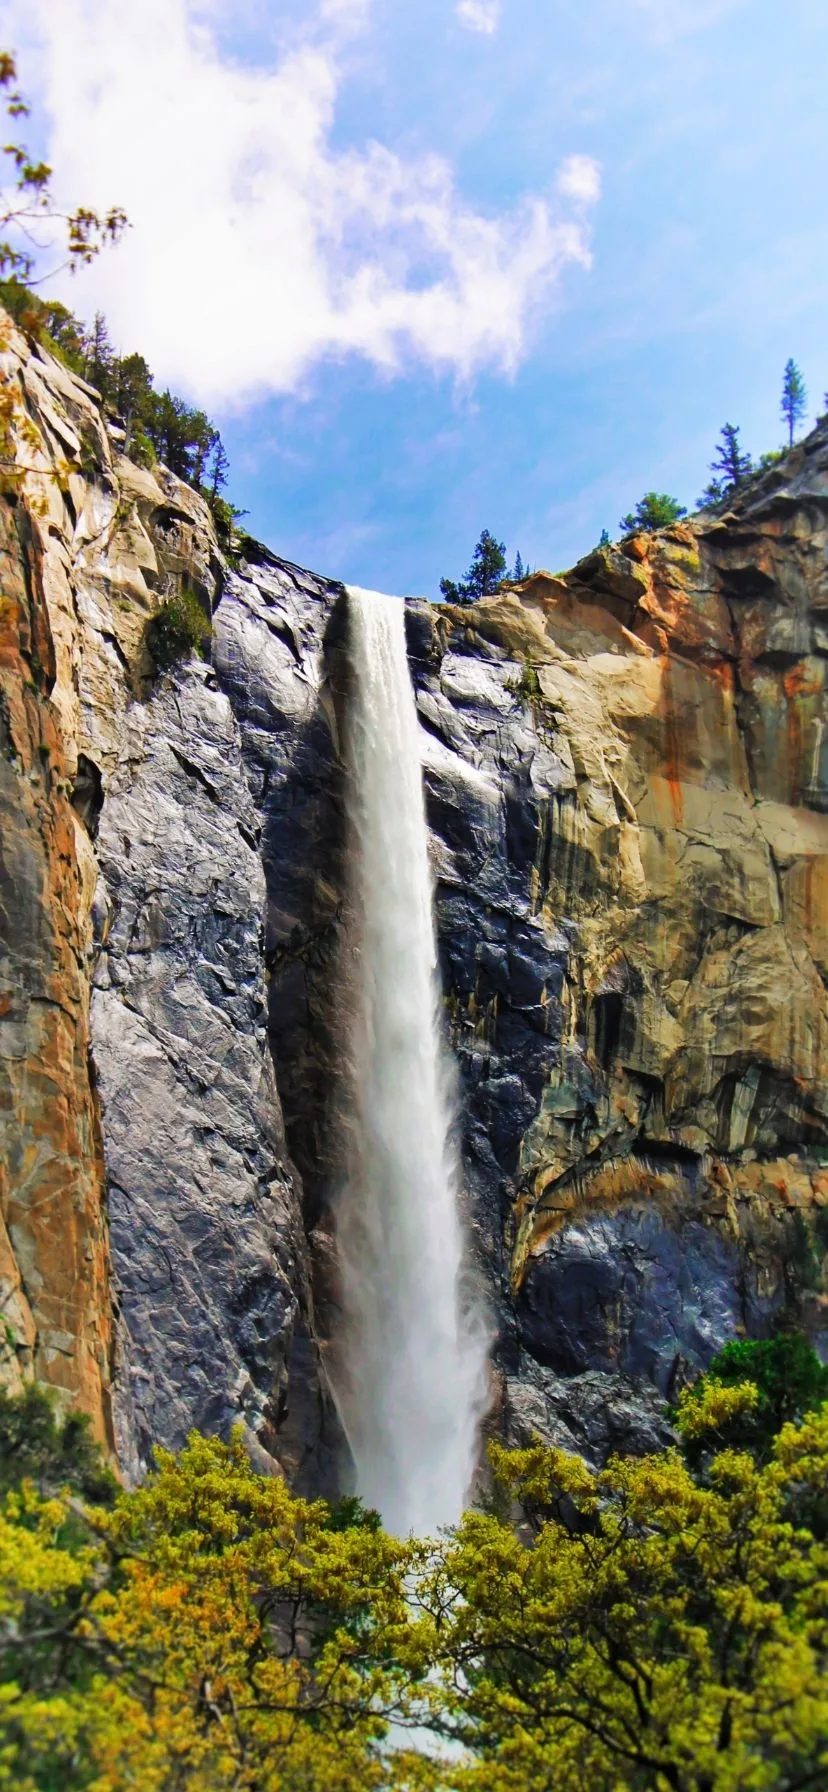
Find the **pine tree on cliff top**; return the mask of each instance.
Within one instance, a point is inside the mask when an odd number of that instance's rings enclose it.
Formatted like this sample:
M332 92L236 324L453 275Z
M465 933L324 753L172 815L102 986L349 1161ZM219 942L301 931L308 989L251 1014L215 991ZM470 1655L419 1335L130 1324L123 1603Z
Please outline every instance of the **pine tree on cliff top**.
M444 578L440 582L440 590L446 601L457 604L470 604L485 596L496 593L506 574L506 559L505 544L498 541L487 529L481 533L474 551L471 565L464 580L457 582Z
M710 465L712 477L699 502L702 508L723 502L736 490L753 471L751 455L742 451L739 439L739 427L726 422L721 431L714 460Z
M686 509L668 494L649 491L638 503L634 512L627 513L620 521L620 528L625 535L643 532L652 533L679 520L687 514Z
M793 445L796 426L804 417L806 413L807 395L803 377L793 358L789 358L785 367L783 379L783 390L781 402L781 413L788 426L789 436L789 446Z

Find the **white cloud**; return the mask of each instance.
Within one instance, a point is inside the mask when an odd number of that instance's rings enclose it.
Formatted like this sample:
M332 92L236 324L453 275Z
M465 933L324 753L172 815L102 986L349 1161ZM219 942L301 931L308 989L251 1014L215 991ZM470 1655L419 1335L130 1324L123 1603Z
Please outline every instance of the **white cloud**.
M22 77L30 88L37 67L53 126L48 149L67 198L103 208L119 202L133 224L122 243L63 290L70 303L87 314L100 305L121 350L140 348L158 374L209 404L231 403L271 392L301 391L309 373L327 358L356 354L389 371L417 360L465 378L484 365L511 371L525 353L532 320L549 304L567 263L590 264L584 205L598 195L587 158L571 158L561 171L557 199L529 195L513 210L491 217L463 203L446 162L435 156L407 160L375 141L342 151L331 144L340 77L335 40L318 35L285 52L272 68L249 67L221 58L197 0L27 0L11 0L16 41L33 56L23 60ZM329 16L354 19L357 0L325 0Z
M456 11L457 18L466 28L484 35L493 35L499 23L500 13L500 0L458 0Z
M601 166L594 158L581 154L573 154L564 161L559 170L557 180L557 187L560 194L583 205L591 205L597 202L601 194Z

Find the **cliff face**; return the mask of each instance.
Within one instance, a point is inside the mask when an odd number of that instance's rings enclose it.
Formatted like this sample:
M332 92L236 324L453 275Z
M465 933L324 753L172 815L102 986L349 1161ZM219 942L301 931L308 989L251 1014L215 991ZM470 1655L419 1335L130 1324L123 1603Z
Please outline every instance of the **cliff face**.
M822 429L746 495L737 515L675 529L591 556L563 580L542 575L470 612L418 611L414 627L428 790L438 845L440 926L455 1044L465 1073L469 1172L489 1218L487 1256L502 1242L506 1420L518 1436L536 1424L597 1454L617 1434L644 1444L653 1433L652 1388L668 1395L733 1335L762 1333L785 1311L826 1351L825 1268L828 1222L825 956L828 770L824 755L828 430Z
M91 1414L102 1439L113 1433L127 1474L140 1473L153 1441L179 1444L191 1426L223 1430L239 1416L268 1454L281 1413L300 1305L307 1302L304 1235L267 1041L261 922L264 893L257 818L242 764L240 729L212 670L197 660L159 681L146 646L146 625L162 600L186 583L211 608L218 596L221 568L208 511L200 498L163 469L149 473L125 460L102 424L94 394L6 327L3 359L5 427L3 626L4 816L0 895L3 917L3 1251L4 1379L13 1384L33 1371ZM315 1401L314 1367L299 1348L300 1378Z
M448 1022L461 1070L467 1203L478 1255L499 1319L494 1422L517 1439L535 1427L598 1458L614 1441L641 1448L666 1435L662 1399L733 1334L765 1331L784 1310L824 1343L828 1165L828 760L823 753L828 625L828 431L820 430L747 493L737 512L592 555L564 579L542 575L469 611L410 604L409 641L420 718ZM237 572L222 566L204 503L164 469L141 470L120 456L89 391L8 328L4 340L3 796L1 1045L5 1233L0 1240L5 1380L37 1373L85 1407L107 1437L112 1384L119 1452L127 1474L140 1474L153 1439L177 1445L191 1425L220 1430L241 1416L258 1451L327 1486L337 1438L320 1363L337 1322L329 1211L336 1193L337 961L344 900L341 719L349 697L342 589L252 547ZM156 675L145 628L160 602L184 583L214 610L212 660Z
M65 1390L93 1419L97 1437L111 1441L110 1384L111 1326L103 1210L104 1172L98 1114L89 1059L89 987L85 948L94 879L92 855L72 800L78 777L78 753L54 695L59 678L66 687L68 661L61 559L48 532L50 485L46 480L42 520L18 496L13 483L0 504L1 579L0 598L0 1117L3 1121L0 1160L0 1370L13 1389L33 1374ZM39 399L37 374L19 388L21 408Z

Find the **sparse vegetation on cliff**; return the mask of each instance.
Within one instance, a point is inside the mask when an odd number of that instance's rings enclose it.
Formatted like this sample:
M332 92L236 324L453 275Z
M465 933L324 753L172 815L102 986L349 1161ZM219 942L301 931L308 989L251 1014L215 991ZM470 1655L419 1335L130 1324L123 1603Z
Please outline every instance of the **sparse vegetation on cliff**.
M0 282L0 301L17 324L99 391L108 417L124 453L141 465L150 466L159 461L200 492L210 506L222 545L230 545L235 522L241 514L223 495L228 476L229 462L220 434L205 412L190 405L167 389L157 392L147 361L138 352L119 357L112 348L105 319L98 313L89 329L62 303L44 299L29 290L17 277Z
M65 255L72 269L92 261L104 246L117 243L129 221L119 206L102 215L84 206L68 214L56 209L52 196L52 167L32 158L23 144L12 142L0 150L11 162L14 174L0 207L0 302L20 328L97 389L112 424L121 426L123 451L139 464L150 465L157 459L203 495L210 506L220 543L232 556L236 522L242 514L223 494L229 472L228 458L218 430L204 412L166 389L157 393L147 361L137 352L119 356L112 347L105 318L98 312L89 328L65 305L34 292L35 274L32 228L38 221L59 222L65 227ZM28 114L28 105L16 87L16 63L12 53L0 52L0 100L13 123ZM26 435L26 416L9 408L13 401L5 394L0 410L0 462L16 462L13 434ZM5 475L14 482L18 471L10 464Z
M185 586L162 602L150 619L146 628L146 642L153 661L159 669L166 670L194 654L204 659L208 656L211 636L211 619L197 594Z

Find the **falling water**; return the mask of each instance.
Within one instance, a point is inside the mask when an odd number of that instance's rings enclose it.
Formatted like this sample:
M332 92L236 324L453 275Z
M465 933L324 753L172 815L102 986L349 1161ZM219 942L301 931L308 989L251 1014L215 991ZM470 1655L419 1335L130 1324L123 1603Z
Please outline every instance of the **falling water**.
M457 1170L452 1140L452 1081L440 1038L433 909L417 718L406 653L403 603L398 599L350 588L348 595L353 685L349 731L351 882L350 1062L353 1080L348 1132L349 1172L338 1213L337 1236L344 1306L344 1358L335 1389L356 1469L358 1492L395 1534L429 1534L460 1517L474 1467L478 1426L485 1398L487 1337L479 1306L470 1292L457 1199Z

